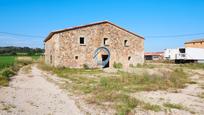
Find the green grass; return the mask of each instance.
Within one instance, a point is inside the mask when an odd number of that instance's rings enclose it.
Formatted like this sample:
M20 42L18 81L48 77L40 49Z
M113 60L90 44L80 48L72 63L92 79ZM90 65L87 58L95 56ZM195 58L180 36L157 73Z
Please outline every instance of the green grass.
M154 68L158 66L159 65L149 64L145 63L143 64L137 64L136 68ZM133 67L134 67L134 66L133 65Z
M13 65L15 61L15 56L0 56L0 70L2 70L2 69Z
M37 55L36 55L35 56L31 56L33 60L37 60L41 57Z
M23 56L0 56L0 71L5 68L12 66L13 66L16 61L16 57L25 57ZM40 56L24 56L27 57L32 57L33 60L35 60L39 59Z
M163 105L168 108L178 109L182 110L180 109L184 109L183 105L179 104L174 104L167 102L168 103L164 103Z
M123 65L120 63L118 63L114 62L113 67L118 69L123 68Z
M19 69L25 65L31 64L32 62L32 58L28 57L27 56L25 60L24 56L19 58L20 57L12 56L0 56L0 86L8 86L8 85L10 78L11 77L15 75ZM30 58L29 60L27 59Z
M158 105L153 105L149 103L145 103L147 104L144 104L143 108L147 110L151 110L157 112L161 111L161 107Z

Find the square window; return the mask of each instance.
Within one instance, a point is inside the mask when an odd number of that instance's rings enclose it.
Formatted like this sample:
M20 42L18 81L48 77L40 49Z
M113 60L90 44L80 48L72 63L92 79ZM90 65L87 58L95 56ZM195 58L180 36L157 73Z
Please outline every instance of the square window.
M108 38L104 38L104 45L108 45Z
M80 44L85 44L85 42L84 37L80 37Z
M76 61L78 58L78 56L75 56Z

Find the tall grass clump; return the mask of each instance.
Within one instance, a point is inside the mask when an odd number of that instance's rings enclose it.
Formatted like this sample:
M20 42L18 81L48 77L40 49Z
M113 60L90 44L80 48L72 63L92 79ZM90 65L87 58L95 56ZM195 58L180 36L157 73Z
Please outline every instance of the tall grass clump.
M163 105L168 108L180 109L184 109L183 105L179 104L175 104L167 102L168 103L164 103Z
M118 69L123 68L123 67L122 63L118 63L114 62L113 67Z

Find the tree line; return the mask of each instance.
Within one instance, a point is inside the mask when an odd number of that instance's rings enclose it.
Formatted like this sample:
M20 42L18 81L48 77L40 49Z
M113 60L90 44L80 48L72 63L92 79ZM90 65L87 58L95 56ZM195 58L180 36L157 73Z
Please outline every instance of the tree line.
M0 47L0 55L43 55L44 51L45 50L40 48L36 48L22 47L8 46L6 47Z

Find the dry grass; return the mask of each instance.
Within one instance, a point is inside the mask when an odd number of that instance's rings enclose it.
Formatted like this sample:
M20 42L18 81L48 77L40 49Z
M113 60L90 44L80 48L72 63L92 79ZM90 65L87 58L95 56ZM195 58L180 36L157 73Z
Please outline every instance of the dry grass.
M204 98L204 92L203 92L199 94L198 97L203 98Z
M183 105L179 104L177 104L167 103L169 102L163 104L163 105L168 108L178 109L182 110L181 109L183 110L184 109Z
M161 110L160 106L147 103L141 101L137 99L130 96L130 94L135 92L142 91L153 91L157 90L176 89L185 87L185 84L190 81L186 73L181 69L176 69L171 72L165 74L159 75L151 75L147 73L142 75L140 75L133 73L122 72L120 71L114 74L109 74L104 72L98 69L80 69L60 68L56 68L50 67L42 64L38 66L44 70L51 71L61 77L68 79L70 82L64 84L64 88L69 90L75 93L84 95L89 103L93 103L101 105L108 103L111 108L115 108L119 114L127 114L131 112L135 107L141 107L148 110L156 111L156 112ZM87 76L96 76L94 77L85 77Z
M24 74L28 74L31 73L31 65L27 65L23 67L22 70Z
M16 59L16 63L21 64L28 65L26 64L31 64L33 61L32 57L28 57L24 56L22 57L17 57Z

